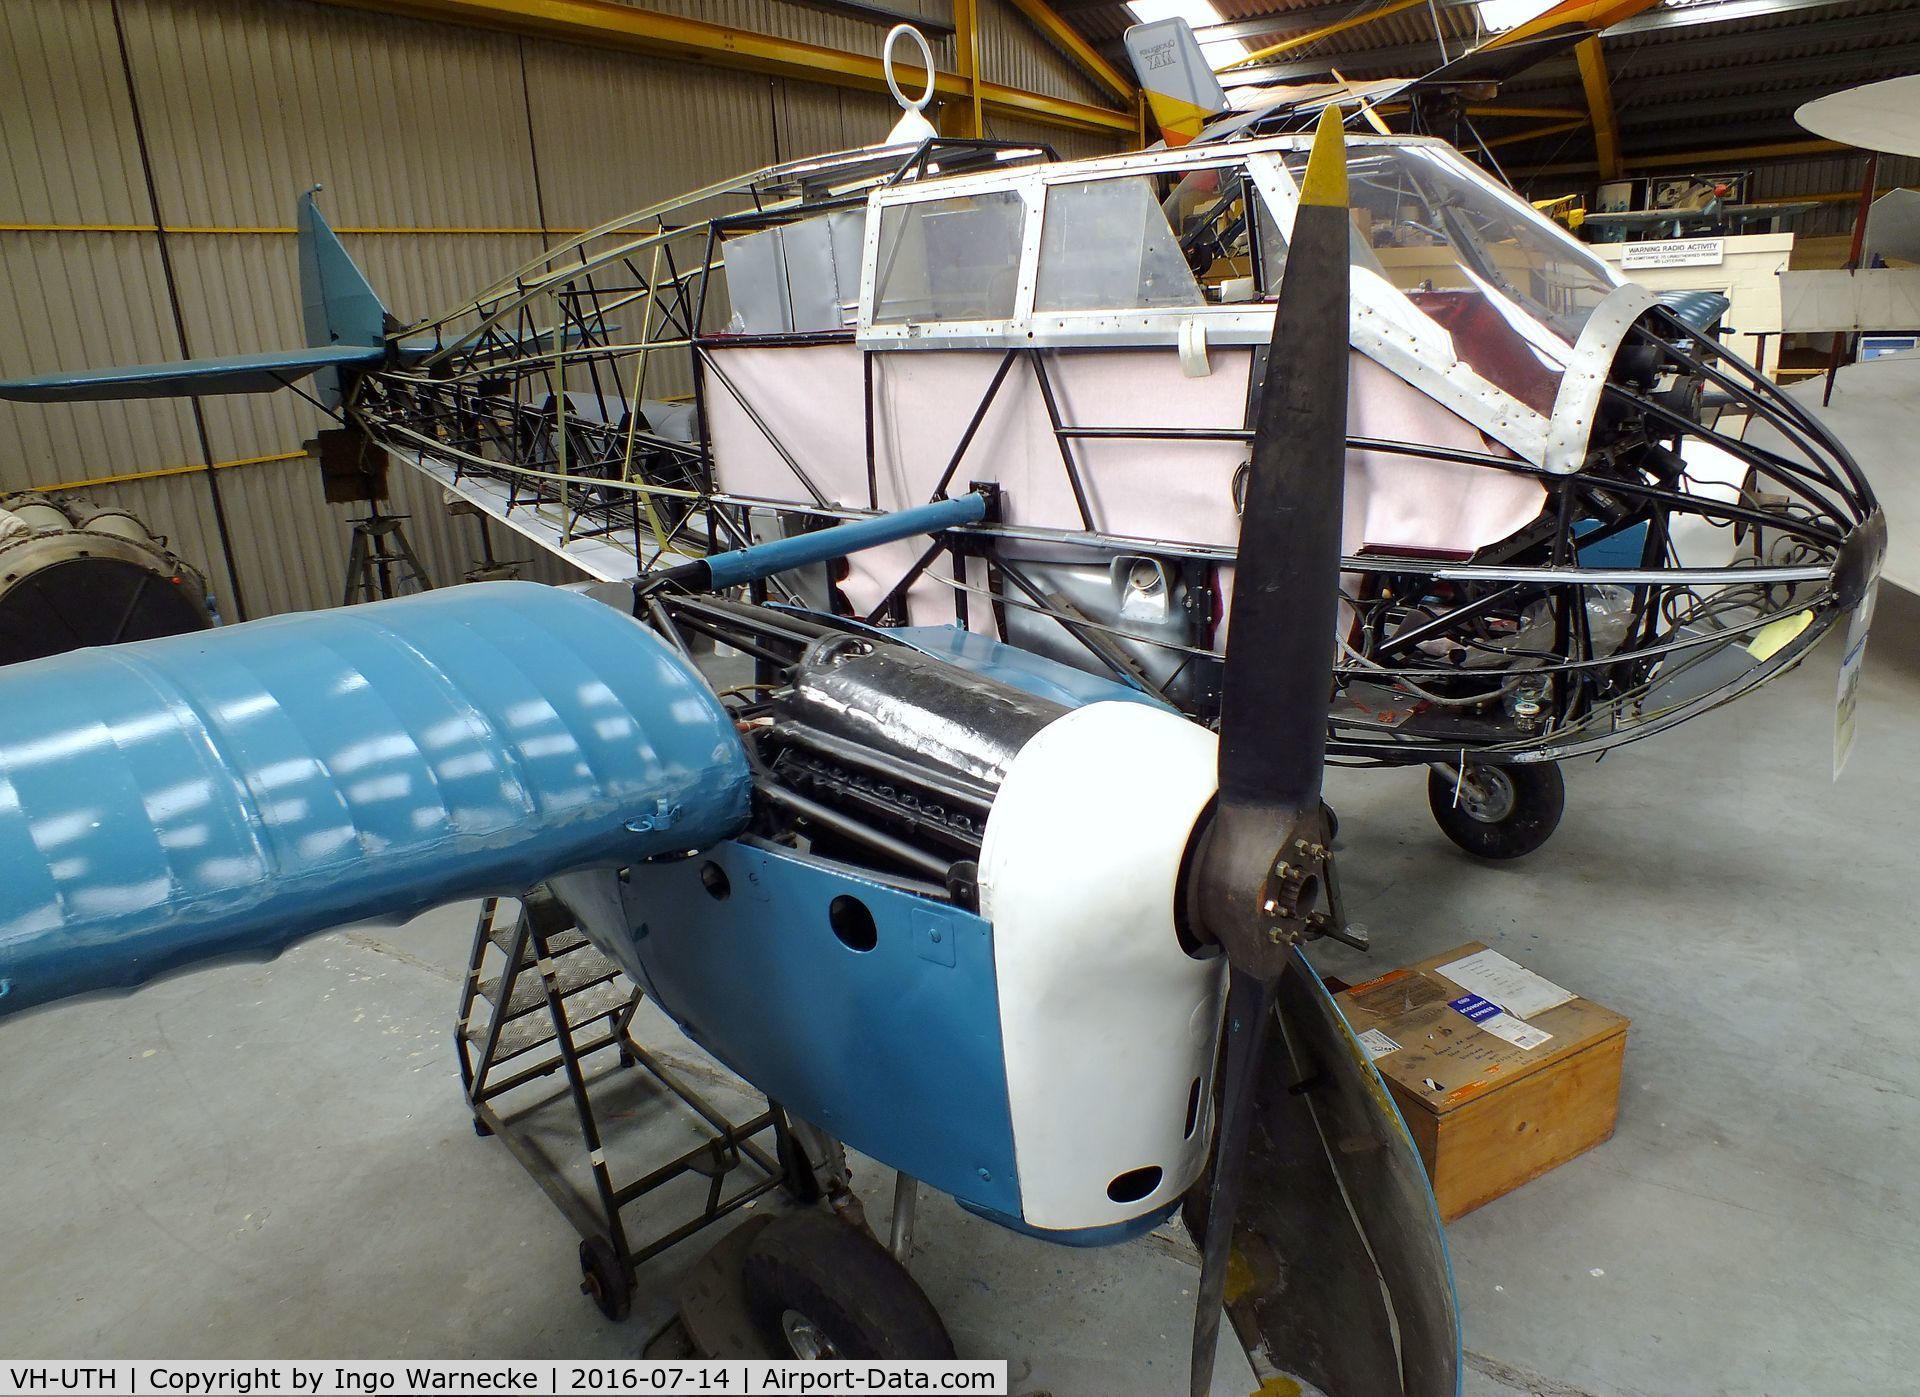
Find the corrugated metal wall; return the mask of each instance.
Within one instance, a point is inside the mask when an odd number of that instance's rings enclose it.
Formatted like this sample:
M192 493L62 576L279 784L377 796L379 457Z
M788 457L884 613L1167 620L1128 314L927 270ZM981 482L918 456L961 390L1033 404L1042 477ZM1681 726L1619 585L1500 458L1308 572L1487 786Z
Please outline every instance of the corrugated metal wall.
M282 0L8 0L0 4L0 375L252 351L301 343L292 223L297 197L312 183L349 249L402 320L440 310L529 259L558 235L709 181L776 161L876 140L894 120L891 101L880 95ZM323 503L317 469L301 448L325 419L294 395L275 395L182 402L41 406L0 403L0 492L88 481L86 496L133 508L211 579L229 616L234 608L213 504L217 487L248 615L337 602L354 510ZM1101 94L1002 0L985 0L982 76L1057 96L1098 101ZM886 27L782 0L650 0L649 6L858 52L877 53ZM411 536L439 581L457 580L479 555L475 522L450 516L417 475L396 466L393 509L412 514ZM996 120L994 135L1051 141L1063 155L1106 153L1114 141ZM570 581L571 572L496 528L498 553L531 560L526 576ZM945 19L943 0L895 0ZM935 61L952 67L952 44L940 43Z
M1865 155L1852 153L1841 153L1817 158L1775 162L1755 166L1753 198L1760 201L1787 201L1813 194L1831 194L1845 191L1856 197L1864 178ZM1799 216L1788 225L1802 237L1829 236L1851 233L1857 205L1855 197L1844 200L1827 200L1819 210ZM1882 156L1875 181L1879 188L1920 186L1920 159Z
M1110 103L1112 97L1058 48L1041 37L1008 0L978 0L981 57L980 75L985 80L1029 91L1096 104Z
M1058 158L1066 161L1114 154L1125 147L1111 137L1100 133L1069 130L1041 123L988 112L986 119L986 134L992 138L1005 141L1034 143L1050 147Z
M630 8L654 10L842 51L877 57L892 21L861 18L790 0L644 0L614 0ZM889 8L944 24L951 24L951 10L945 0L889 0ZM937 68L953 70L953 50L950 40L928 32Z

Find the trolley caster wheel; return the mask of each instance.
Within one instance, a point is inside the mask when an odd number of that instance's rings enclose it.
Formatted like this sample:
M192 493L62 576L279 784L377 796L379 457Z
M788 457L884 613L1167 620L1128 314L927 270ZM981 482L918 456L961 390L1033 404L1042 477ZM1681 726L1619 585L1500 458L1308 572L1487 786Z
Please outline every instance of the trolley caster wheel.
M632 1283L630 1275L608 1239L598 1235L582 1240L579 1246L579 1258L583 1276L580 1289L608 1320L623 1321L631 1313Z
M952 1359L955 1355L952 1341L930 1300L899 1261L872 1236L818 1210L783 1216L765 1227L749 1246L741 1266L748 1311L773 1353L807 1359Z
M1484 860L1509 860L1529 854L1547 842L1563 817L1565 797L1564 781L1557 765L1546 763L1499 765L1468 763L1460 776L1456 804L1456 779L1451 771L1438 767L1429 769L1428 794L1431 811L1442 832L1461 849Z
M488 1138L493 1135L494 1131L476 1116L471 1122L475 1135L480 1138Z

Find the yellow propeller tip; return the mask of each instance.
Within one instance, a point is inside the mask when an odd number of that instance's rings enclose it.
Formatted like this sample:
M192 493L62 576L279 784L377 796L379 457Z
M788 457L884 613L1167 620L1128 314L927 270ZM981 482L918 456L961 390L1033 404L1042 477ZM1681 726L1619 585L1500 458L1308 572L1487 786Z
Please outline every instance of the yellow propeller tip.
M1346 207L1349 203L1344 128L1341 106L1331 103L1323 111L1318 124L1305 173L1301 183L1300 201L1302 205Z

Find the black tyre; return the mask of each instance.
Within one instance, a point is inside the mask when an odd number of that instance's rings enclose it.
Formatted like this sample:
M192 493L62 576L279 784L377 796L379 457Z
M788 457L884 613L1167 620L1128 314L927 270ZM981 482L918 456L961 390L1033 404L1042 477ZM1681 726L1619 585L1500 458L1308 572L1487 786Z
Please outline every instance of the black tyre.
M1456 798L1456 778L1438 767L1430 770L1428 785L1429 806L1441 830L1460 848L1478 858L1508 861L1529 854L1543 845L1555 831L1564 813L1565 787L1559 768L1551 763L1495 765L1467 764Z
M631 1312L632 1278L609 1240L601 1235L583 1239L578 1252L583 1277L580 1288L608 1320L618 1321L626 1319Z
M773 1353L804 1358L877 1359L952 1359L954 1345L932 1304L904 1266L873 1238L827 1212L815 1210L783 1217L764 1228L746 1251L742 1273L749 1313Z

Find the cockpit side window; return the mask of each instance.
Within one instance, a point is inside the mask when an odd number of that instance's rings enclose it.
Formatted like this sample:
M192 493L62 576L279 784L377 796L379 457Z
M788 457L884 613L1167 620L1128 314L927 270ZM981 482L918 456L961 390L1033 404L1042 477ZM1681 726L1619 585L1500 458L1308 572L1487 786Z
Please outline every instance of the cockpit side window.
M1576 342L1587 318L1614 286L1602 263L1578 244L1521 213L1482 177L1469 176L1465 168L1433 151L1416 147L1396 147L1364 153L1350 165L1355 228L1395 284L1412 293L1474 292L1507 301L1568 346Z
M1014 315L1026 204L1018 191L1000 191L891 205L882 209L875 283L874 324L955 321L1004 321Z
M1034 307L1037 312L1142 309L1204 305L1205 299L1160 201L1153 177L1143 175L1055 184L1046 191Z
M1285 267L1288 246L1287 241L1265 201L1249 190L1247 194L1248 204L1252 208L1257 237L1259 288L1262 295L1269 297L1277 296Z
M1210 303L1244 302L1277 294L1286 256L1286 239L1248 175L1239 167L1208 167L1182 174L1161 207L1177 233L1183 255Z

